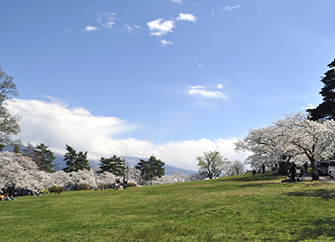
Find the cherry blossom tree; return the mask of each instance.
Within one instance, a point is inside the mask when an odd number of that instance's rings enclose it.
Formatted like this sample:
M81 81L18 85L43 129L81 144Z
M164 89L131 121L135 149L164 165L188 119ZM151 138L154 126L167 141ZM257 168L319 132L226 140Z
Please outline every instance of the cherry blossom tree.
M235 143L235 151L239 152L245 150L251 151L253 154L247 158L248 163L258 168L262 163L268 166L272 165L283 158L300 163L303 163L307 159L311 162L313 179L318 179L316 168L316 160L327 159L333 156L335 146L335 121L331 120L327 120L322 122L313 121L308 119L305 113L300 112L287 115L285 119L281 119L275 122L274 125L264 128L253 130L250 131L247 137Z
M334 155L335 147L335 120L326 120L322 122L314 121L308 119L305 113L300 112L287 115L285 119L281 119L276 122L275 121L275 125L281 128L286 129L287 135L284 137L282 137L282 141L290 144L299 151L300 154L304 154L310 162L312 167L312 172L313 180L318 179L316 167L316 160L328 159Z
M48 186L52 185L52 181L48 175L44 172L38 171L38 167L34 161L27 157L13 153L9 152L0 153L0 187L6 189L10 188L23 189L29 189L34 191L46 189Z

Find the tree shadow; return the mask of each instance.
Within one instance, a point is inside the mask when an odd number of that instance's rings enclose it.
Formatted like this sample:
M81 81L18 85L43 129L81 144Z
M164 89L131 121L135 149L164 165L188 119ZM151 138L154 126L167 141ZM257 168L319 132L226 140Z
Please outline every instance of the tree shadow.
M334 238L335 236L335 228L334 230L335 224L335 219L333 218L322 218L324 219L319 219L314 221L309 225L311 226L307 226L298 233L297 236L298 239L293 241L302 241L308 240L318 241L319 237L321 236L327 238Z
M227 177L224 178L219 180L220 181L240 181L244 182L249 181L261 181L276 180L284 178L285 176L282 175L277 172L266 172L265 175L258 173L254 176L252 176L252 174L243 175L239 175Z
M324 200L328 201L335 198L335 190L321 189L314 189L312 190L308 190L289 192L285 193L285 195L291 196L295 196L312 197L319 197L323 199Z

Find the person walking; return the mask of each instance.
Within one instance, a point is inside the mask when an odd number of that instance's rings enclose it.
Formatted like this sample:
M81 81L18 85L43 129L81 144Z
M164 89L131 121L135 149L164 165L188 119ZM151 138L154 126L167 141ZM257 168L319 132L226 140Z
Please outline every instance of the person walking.
M296 166L294 162L293 162L290 167L289 174L290 172L291 179L294 183L295 182L296 172Z

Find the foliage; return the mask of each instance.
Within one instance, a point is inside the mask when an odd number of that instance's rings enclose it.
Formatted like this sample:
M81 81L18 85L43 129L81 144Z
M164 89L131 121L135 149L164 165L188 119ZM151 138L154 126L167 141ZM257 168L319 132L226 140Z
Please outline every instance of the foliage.
M99 166L100 170L99 173L108 172L112 173L116 176L124 176L125 174L125 161L122 157L118 157L114 155L112 156L114 157L107 158L101 157Z
M77 186L77 190L89 190L90 186L89 185L85 183L82 183Z
M9 152L2 152L0 155L0 188L5 188L14 187L17 189L28 189L36 191L41 190L45 190L48 186L52 185L52 180L44 171L39 171L37 165L29 158L24 156Z
M20 151L20 147L17 143L16 145L15 143L13 151L15 154L22 154Z
M237 160L232 161L234 162L226 162L223 166L224 175L227 176L239 175L244 173L245 171L245 163L241 161Z
M85 170L90 170L89 162L88 161L87 156L87 152L83 153L81 150L77 155L76 149L75 151L74 148L68 145L66 145L66 149L67 151L64 156L64 161L66 161L66 163L67 167L63 169L65 172L69 172L82 170L87 169Z
M128 183L127 184L128 187L135 186L136 186L136 183L130 183L132 182Z
M20 115L14 115L10 114L6 106L6 102L9 101L18 96L17 88L15 83L13 82L14 78L12 76L8 76L0 67L0 144L4 145L8 145L21 144L20 140L14 140L10 137L13 135L17 135L20 131L20 127L19 125Z
M318 179L316 168L316 161L324 159L326 160L333 156L335 147L335 120L326 120L322 122L313 121L308 119L304 113L300 112L287 115L285 119L274 122L274 125L264 128L250 131L247 137L235 143L236 146L235 151L251 151L253 154L247 158L248 163L259 168L264 164L269 167L273 167L274 164L283 161L291 161L302 164L308 159L311 164L313 173L313 179Z
M64 192L64 187L62 186L54 186L56 185L49 187L48 190L50 193L54 193L61 194L59 193Z
M150 181L154 180L152 179L161 178L165 173L165 169L164 167L165 163L159 159L153 156L151 156L148 161L140 159L140 161L135 167L135 169L139 170L142 178L145 182Z
M60 196L24 197L12 202L1 202L0 218L0 236L3 241L12 241L15 234L15 241L163 241L313 241L333 241L335 236L334 228L335 224L334 206L335 200L335 185L318 181L286 184L280 183L282 176L264 175L258 174L254 177L250 174L209 180L138 188L130 187L124 191L105 190L74 192L64 192Z
M223 158L218 151L210 151L204 153L204 157L197 157L199 170L198 171L201 176L211 179L219 177L221 174L224 163L228 162L227 159L223 159Z
M311 109L307 109L307 111L310 114L309 119L314 120L318 120L322 121L324 120L331 119L335 120L335 95L334 91L335 87L335 59L327 66L331 69L326 72L324 77L322 78L321 82L323 82L324 86L321 90L320 93L323 97L323 102L318 105L318 107Z
M47 172L54 172L56 171L52 169L55 165L51 163L56 159L51 151L47 149L49 147L41 143L41 144L36 146L35 149L35 158L34 160L38 166L40 171L41 170Z

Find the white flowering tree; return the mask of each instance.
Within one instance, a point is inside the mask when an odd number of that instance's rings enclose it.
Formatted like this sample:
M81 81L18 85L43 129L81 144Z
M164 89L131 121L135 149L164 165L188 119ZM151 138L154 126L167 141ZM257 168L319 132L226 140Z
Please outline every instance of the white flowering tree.
M275 125L281 128L286 129L287 135L284 137L282 137L282 141L290 144L301 154L305 155L311 163L312 169L313 180L318 179L316 167L316 161L320 159L328 159L334 155L335 147L335 120L326 120L321 122L309 120L306 115L301 112L288 115L287 114L285 119L278 120Z
M122 181L123 177L117 177L113 174L109 172L100 173L93 170L83 170L68 172L64 172L63 170L52 173L41 171L34 161L29 157L9 152L2 152L0 155L0 189L4 188L8 190L17 189L37 191L41 191L47 188L55 185L58 186L62 186L67 190L73 190L77 189L79 185L86 184L91 188L95 188L101 184L106 185L113 184L117 178ZM175 173L171 176L164 176L155 180L153 184L162 184L180 182L189 180L189 177L179 172L180 173ZM139 183L141 179L140 173L138 170L129 168L128 173L128 183Z
M263 163L267 166L272 166L284 157L288 160L303 163L305 159L309 160L312 166L313 179L318 179L316 168L316 159L328 159L334 155L335 121L331 120L327 120L322 122L312 121L307 118L306 114L300 112L287 115L285 119L281 119L275 122L274 125L264 128L249 131L248 136L243 139L235 143L236 148L235 149L236 152L247 150L252 152L253 154L247 158L248 163L255 167L260 167Z
M48 186L52 185L52 181L50 177L44 172L38 170L37 164L29 158L24 156L13 153L8 152L0 153L0 187L3 188L29 189L34 191L46 189Z
M246 160L249 164L256 168L260 168L263 164L268 167L272 166L279 161L282 156L287 153L287 144L283 145L280 141L279 137L283 135L284 131L273 125L265 128L255 129L250 130L248 135L242 140L238 140L235 144L235 152L245 151L249 151L253 153Z

